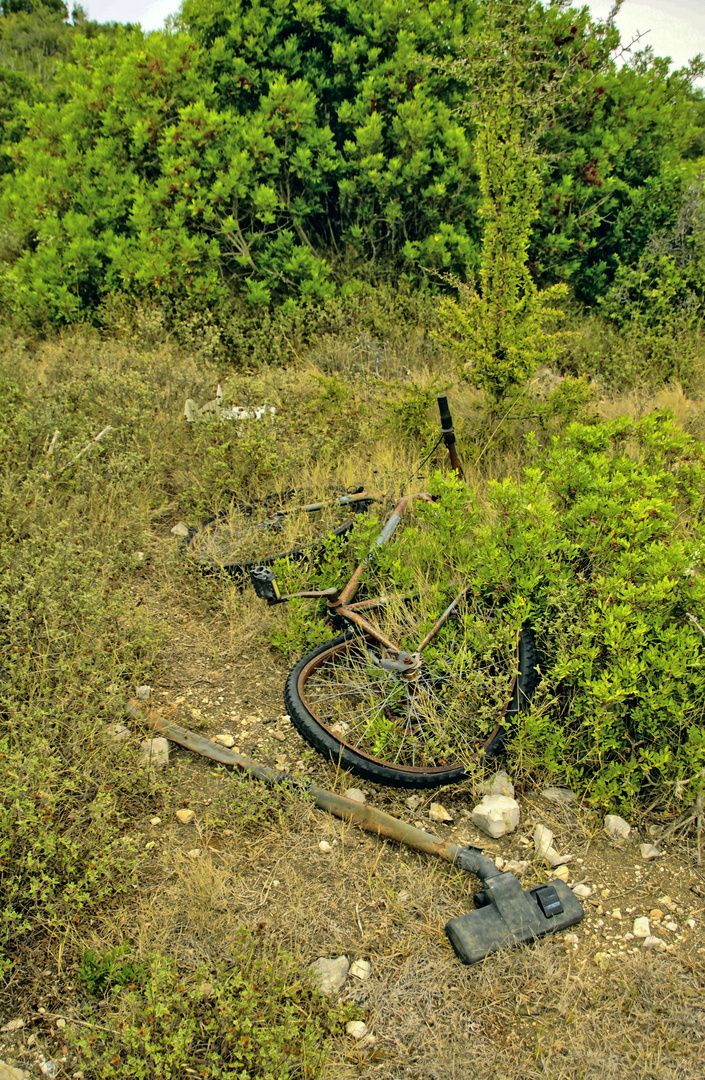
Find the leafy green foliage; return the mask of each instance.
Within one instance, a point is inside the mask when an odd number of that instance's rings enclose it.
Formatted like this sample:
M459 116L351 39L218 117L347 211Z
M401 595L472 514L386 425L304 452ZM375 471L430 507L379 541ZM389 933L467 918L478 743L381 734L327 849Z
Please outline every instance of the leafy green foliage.
M141 985L124 990L115 1004L117 1023L113 1029L98 1024L87 1037L84 1028L77 1033L76 1040L87 1074L95 1078L121 1077L142 1080L155 1076L178 1076L195 1071L206 1080L246 1078L269 1080L298 1076L319 1077L331 1042L354 1012L349 1008L332 1005L299 975L299 964L282 952L273 959L259 954L256 940L243 932L232 944L233 963L213 970L182 971L173 960L156 954L149 958Z
M676 797L701 791L705 782L705 742L702 729L705 689L705 580L702 569L705 533L702 519L705 449L677 429L667 414L657 413L636 423L628 419L592 424L572 424L542 451L535 439L529 449L533 462L520 481L491 482L483 507L457 478L434 477L437 502L415 508L415 518L377 553L363 580L370 596L410 596L427 611L429 627L459 589L469 588L466 649L478 647L474 620L479 612L502 612L504 625L516 629L529 619L538 637L542 685L537 707L514 733L510 752L527 768L547 769L586 791L593 803L625 807L654 796L665 806ZM343 563L339 547L312 574L321 587L343 584L353 564L369 552L377 522L360 522ZM279 644L304 644L306 621L297 607ZM452 651L456 670L462 650Z
M88 992L96 997L103 997L107 991L115 987L121 987L141 981L145 974L145 966L130 957L130 946L126 944L112 949L102 954L97 953L91 949L87 949L82 956L78 969L78 976Z

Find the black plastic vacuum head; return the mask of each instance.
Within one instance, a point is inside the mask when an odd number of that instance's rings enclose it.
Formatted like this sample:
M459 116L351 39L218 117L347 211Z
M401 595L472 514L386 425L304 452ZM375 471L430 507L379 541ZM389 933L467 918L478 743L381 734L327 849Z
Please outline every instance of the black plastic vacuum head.
M528 943L555 931L563 930L581 921L584 915L583 908L569 887L560 880L544 885L537 885L525 891L518 880L510 873L505 872L484 879L483 888L475 897L476 910L450 920L446 926L446 933L458 957L466 964L473 964L502 948Z

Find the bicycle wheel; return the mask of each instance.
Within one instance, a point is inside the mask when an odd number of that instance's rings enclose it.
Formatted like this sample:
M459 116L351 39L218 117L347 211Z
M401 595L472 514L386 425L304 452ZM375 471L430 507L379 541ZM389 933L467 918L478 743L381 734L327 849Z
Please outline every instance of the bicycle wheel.
M256 565L269 565L281 558L299 556L322 544L329 535L342 536L351 529L357 514L367 508L369 501L327 502L315 509L309 509L314 500L299 493L291 491L254 503L234 502L228 510L204 522L185 539L185 555L202 572L210 573L225 572L233 576L240 576Z
M445 626L412 678L391 669L385 650L374 638L348 632L306 654L292 670L285 685L285 700L288 713L301 736L320 753L356 775L373 782L400 787L427 788L462 781L470 762L496 753L506 737L505 725L529 706L537 681L535 640L528 626L520 630L512 658L487 648L473 654L449 652L459 643L458 628Z

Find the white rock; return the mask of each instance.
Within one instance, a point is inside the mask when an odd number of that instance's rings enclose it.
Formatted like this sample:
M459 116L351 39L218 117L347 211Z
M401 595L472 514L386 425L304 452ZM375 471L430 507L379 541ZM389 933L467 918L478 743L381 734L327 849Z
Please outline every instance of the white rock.
M370 977L371 970L371 966L369 961L363 959L359 959L354 961L350 968L350 974L363 981Z
M677 932L679 926L673 921L670 920L664 923L664 928L670 932L673 933Z
M552 847L554 833L547 827L541 824L537 824L534 829L533 836L534 843L537 855L541 858L546 858L547 853Z
M504 872L508 872L519 878L524 876L527 872L531 864L526 860L508 860L504 866Z
M130 737L131 732L125 725L119 723L115 724L109 724L107 727L107 734L110 739L116 743L122 743Z
M552 831L542 824L537 824L534 830L533 837L537 855L540 858L549 866L554 868L570 862L574 858L570 854L561 856L552 843L554 835Z
M577 948L579 944L579 938L577 934L573 933L568 933L563 936L564 942L571 945L575 948Z
M651 935L649 935L643 939L643 947L648 948L657 949L661 951L665 950L667 947L665 942L661 938Z
M440 803L432 802L428 814L429 818L433 821L440 822L451 822L453 819L446 809Z
M188 527L183 522L179 522L170 530L172 535L179 537L187 537L190 535L190 531Z
M137 700L142 701L147 701L150 699L151 691L151 687L147 685L143 685L136 688L136 696Z
M581 883L574 886L572 890L575 896L581 899L585 899L592 895L594 891L593 889L586 885Z
M503 795L511 798L515 795L514 787L508 775L504 770L500 770L491 778L485 781L482 789L485 794L492 795Z
M0 1060L0 1080L25 1080L28 1074L23 1071L24 1070L14 1068L8 1065L3 1061Z
M332 848L329 842L325 841L319 842L319 849L324 853L328 854L332 852Z
M541 791L541 795L549 801L560 804L569 804L576 801L576 796L570 789L558 787L549 787Z
M361 1021L348 1021L346 1024L346 1033L355 1039L358 1040L362 1039L367 1033L368 1029L366 1024Z
M162 737L155 737L155 738L143 740L141 743L142 753L140 759L140 764L145 767L157 769L165 768L168 764L169 760L169 743L167 739Z
M230 733L224 732L214 736L214 742L215 742L227 748L232 748L235 744L235 739Z
M402 890L397 895L397 903L403 904L407 902L411 899L411 895L408 891Z
M346 981L349 969L348 959L344 955L336 958L320 958L310 965L310 969L322 992L327 995L340 989Z
M635 937L646 938L650 936L650 928L649 919L645 916L640 916L635 919L633 925L633 932Z
M366 796L361 790L354 787L351 787L345 791L345 797L357 803L362 804L366 804Z
M202 851L198 848L193 848L195 849L191 849L186 853L189 858L195 859L199 857Z
M24 1027L25 1023L24 1019L20 1018L15 1018L6 1023L0 1030L5 1033L10 1033L21 1029Z
M642 859L649 860L656 858L664 854L662 851L652 844L648 843L640 843L640 854Z
M624 819L617 815L607 814L604 820L604 831L609 838L616 841L628 839L631 831L631 826Z
M183 824L189 824L193 822L195 818L195 812L189 808L186 808L177 810L175 815L178 821Z
M553 878L557 878L565 882L567 882L570 876L570 871L566 865L560 865L553 870L551 875Z
M157 817L153 817L150 821L150 825L155 826L155 827L161 824L161 818Z
M421 803L421 799L419 795L415 794L409 796L405 801L406 806L412 811L416 810Z
M491 795L485 797L472 811L472 820L476 827L494 838L500 837L516 829L520 819L520 806L513 798L501 795Z

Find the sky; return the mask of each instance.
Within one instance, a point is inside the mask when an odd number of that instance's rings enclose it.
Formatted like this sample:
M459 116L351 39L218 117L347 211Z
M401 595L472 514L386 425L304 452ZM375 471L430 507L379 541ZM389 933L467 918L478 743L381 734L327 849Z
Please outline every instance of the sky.
M639 33L644 34L639 46L651 45L657 55L671 57L677 66L685 65L697 53L705 54L705 0L625 0L617 19L623 43L627 43ZM139 22L146 31L162 28L166 16L177 12L181 4L175 0L82 0L82 6L88 10L90 18L100 21ZM605 18L611 6L610 0L593 0L588 4L594 17Z

